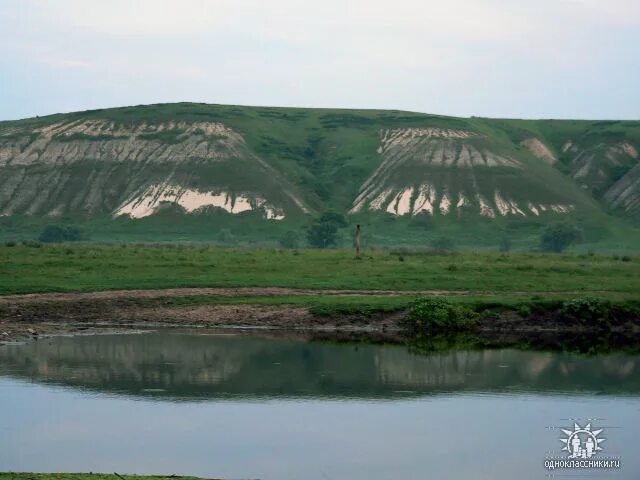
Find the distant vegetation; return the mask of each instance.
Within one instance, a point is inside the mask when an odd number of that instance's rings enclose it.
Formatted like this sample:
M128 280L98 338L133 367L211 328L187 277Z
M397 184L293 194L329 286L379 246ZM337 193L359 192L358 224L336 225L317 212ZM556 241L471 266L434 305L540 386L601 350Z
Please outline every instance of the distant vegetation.
M567 249L568 247L582 239L582 233L578 228L573 225L565 223L553 223L545 229L541 236L541 247L542 251L549 252L560 253Z
M307 239L309 246L322 249L326 248L335 247L337 243L339 229L347 227L348 223L342 215L334 212L326 212L313 222L307 230Z
M64 226L50 225L45 227L38 239L41 243L57 243L78 241L82 240L82 233L78 228L70 226Z
M80 132L76 132L71 134L65 135L58 135L55 139L62 142L85 141L109 141L119 137L108 134L101 134L91 135Z
M184 129L174 129L170 130L164 130L156 132L143 133L136 135L139 139L151 141L158 141L162 143L171 145L180 143L180 137L186 133Z

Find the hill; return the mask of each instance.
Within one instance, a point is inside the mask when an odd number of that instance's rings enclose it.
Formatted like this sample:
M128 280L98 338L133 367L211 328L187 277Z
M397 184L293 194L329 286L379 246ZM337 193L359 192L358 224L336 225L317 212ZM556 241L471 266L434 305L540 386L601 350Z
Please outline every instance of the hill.
M447 236L463 247L494 248L502 238L509 238L517 248L532 249L543 226L558 221L577 223L584 231L584 248L629 250L640 243L637 225L640 218L640 121L514 120L448 117L397 111L272 108L179 103L94 110L0 123L0 224L3 238L31 238L47 223L79 225L93 240L205 240L223 243L273 243L288 230L301 234L313 217L327 210L341 213L352 223L363 223L365 242L378 245L423 245L438 237ZM342 245L350 245L350 233L343 231Z

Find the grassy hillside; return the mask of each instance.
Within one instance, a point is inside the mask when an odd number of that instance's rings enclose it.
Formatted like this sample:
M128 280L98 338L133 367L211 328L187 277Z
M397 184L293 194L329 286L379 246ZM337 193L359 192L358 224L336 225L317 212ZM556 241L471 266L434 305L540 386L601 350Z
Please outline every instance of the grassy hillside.
M640 187L639 174L640 122L468 119L395 111L246 107L180 103L97 110L0 123L0 237L7 239L32 239L47 223L80 225L91 240L184 241L273 245L289 230L304 238L304 229L316 215L329 210L344 214L351 224L362 223L368 245L427 245L438 237L449 237L461 248L494 249L506 237L516 249L529 250L535 247L542 227L556 221L576 223L585 233L581 250L633 250L639 243ZM339 245L348 246L353 241L345 229Z

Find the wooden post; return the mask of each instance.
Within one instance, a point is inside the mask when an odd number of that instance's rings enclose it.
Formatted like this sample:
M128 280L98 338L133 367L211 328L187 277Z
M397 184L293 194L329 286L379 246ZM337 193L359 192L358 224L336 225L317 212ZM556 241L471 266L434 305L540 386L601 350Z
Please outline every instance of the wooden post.
M357 224L356 228L355 237L355 241L356 257L358 258L360 257L361 241L361 237L360 235L361 231L360 224Z

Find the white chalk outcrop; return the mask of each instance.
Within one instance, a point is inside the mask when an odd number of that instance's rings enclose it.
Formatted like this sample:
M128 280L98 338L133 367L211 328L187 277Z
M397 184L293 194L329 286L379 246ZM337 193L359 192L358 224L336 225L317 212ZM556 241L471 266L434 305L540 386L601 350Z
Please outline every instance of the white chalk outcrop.
M363 211L381 211L400 216L424 213L431 215L458 215L461 211L471 212L476 211L479 215L491 218L510 215L525 217L529 215L539 216L542 212L567 213L573 209L573 205L537 201L533 199L518 202L498 189L485 191L478 186L477 175L491 175L494 171L505 172L521 170L525 167L517 160L507 155L490 150L486 147L481 135L471 131L435 128L408 128L404 129L385 129L380 132L380 144L377 150L382 158L380 165L363 184L350 210L351 215ZM527 144L541 155L553 155L539 140L533 139ZM468 188L452 188L463 181L468 184ZM427 178L446 179L439 183ZM414 171L419 177L411 176ZM545 160L552 162L550 157Z
M520 144L529 150L531 154L547 163L552 165L557 162L557 158L549 148L539 139L535 137L524 139Z
M252 151L239 132L219 122L203 121L170 121L155 123L133 123L91 118L51 123L34 129L0 126L0 167L4 168L0 181L0 215L22 214L56 216L72 214L116 214L139 218L152 214L160 203L176 203L189 213L205 206L221 208L233 214L249 210L263 209L266 218L277 220L284 218L284 210L309 212L296 188L268 163ZM193 178L206 187L199 190L185 187Z
M463 211L471 212L475 209L481 216L492 218L500 216L515 215L525 217L530 215L539 216L545 212L560 214L567 214L575 209L573 204L543 203L532 201L518 202L496 190L490 200L478 192L473 196L466 195L463 191L452 195L447 189L439 191L434 185L424 183L417 187L407 187L396 190L392 189L387 189L371 202L368 207L368 211L383 211L397 216L425 214L434 215L438 214L444 216Z
M174 204L180 206L188 213L192 213L206 207L220 208L231 214L235 214L255 210L262 211L265 218L272 220L281 220L285 218L283 211L268 204L265 199L258 196L251 196L243 194L235 195L223 191L215 192L202 191L169 184L153 185L123 204L114 212L114 216L127 215L132 218L137 219L152 215L164 204Z

